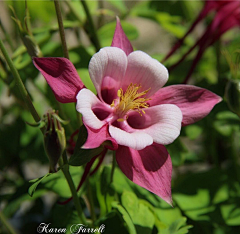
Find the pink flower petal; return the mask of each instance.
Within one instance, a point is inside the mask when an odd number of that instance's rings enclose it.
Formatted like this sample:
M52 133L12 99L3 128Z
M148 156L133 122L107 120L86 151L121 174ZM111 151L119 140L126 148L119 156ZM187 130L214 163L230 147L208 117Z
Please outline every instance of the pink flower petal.
M76 102L76 95L84 86L83 82L80 79L76 70L74 66L68 59L64 58L37 58L33 58L33 62L35 66L42 74L45 78L49 85L53 91L55 96L58 101L63 103Z
M109 104L111 104L114 99L117 98L117 91L120 87L121 80L123 79L127 66L127 57L123 50L115 47L105 47L95 54L90 61L89 67L89 71L91 79L97 91L99 98Z
M108 116L112 110L109 106L99 100L96 95L89 90L87 89L82 89L77 95L77 102L76 107L77 111L81 113L83 117L83 122L90 127L94 129L100 129L105 123L104 118ZM96 116L99 114L101 116Z
M133 52L133 48L130 42L124 32L121 25L120 20L117 16L116 18L116 25L115 32L113 38L113 40L111 46L113 47L117 47L123 50L126 54L127 55Z
M98 147L105 142L105 147L112 150L116 150L118 147L118 145L116 141L110 135L108 131L108 126L106 125L103 126L99 129L93 129L86 125L85 125L87 129L88 133L88 137L86 143L81 147L87 149L96 148ZM110 142L107 142L108 141Z
M114 138L119 145L121 145L133 148L133 149L140 150L153 143L153 141L152 137L145 133L141 131L142 132L136 132L130 133L123 130L119 128L113 126L109 126L109 131L110 135Z
M143 91L148 89L150 88L149 92L145 96L149 97L152 95L158 90L167 82L168 78L168 72L166 68L161 63L156 60L152 58L147 54L141 51L135 51L128 55L128 64L126 73L121 86L125 92L129 84L133 83L134 84L140 85L143 87L138 91Z
M127 120L128 124L136 131L142 131L146 133L152 137L154 142L160 144L166 145L171 143L179 136L181 128L182 114L181 110L175 105L167 104L159 105L147 108L141 117L138 112L131 112Z
M152 144L154 145L149 146L142 150L138 151L124 146L120 146L116 152L116 159L119 166L123 173L132 181L142 187L154 193L171 205L172 204L171 191L171 183L172 165L170 156L164 146L156 144Z
M162 104L175 104L181 109L183 116L182 124L183 126L191 124L196 122L208 115L214 106L222 100L222 98L208 90L200 88L195 86L189 85L173 85L164 88L160 90L153 96L149 102L150 106Z

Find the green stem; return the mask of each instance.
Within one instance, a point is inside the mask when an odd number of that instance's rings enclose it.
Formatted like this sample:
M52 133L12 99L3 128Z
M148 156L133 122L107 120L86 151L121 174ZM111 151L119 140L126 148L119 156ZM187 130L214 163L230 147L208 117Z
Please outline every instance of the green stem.
M72 194L73 200L79 217L80 221L83 225L87 225L87 221L84 215L79 199L78 195L70 173L69 170L69 166L68 164L64 164L62 157L59 161L61 168L66 179Z
M34 107L30 97L21 79L19 74L12 61L1 39L0 40L0 48L2 52L11 71L15 81L15 87L18 88L19 91L25 104L29 110L33 117L36 122L40 122L40 118L35 108Z
M54 0L55 8L57 16L59 28L59 31L60 35L63 48L64 57L68 59L69 59L69 55L66 42L64 30L63 21L60 7L59 0Z
M0 212L0 219L3 225L3 227L4 225L7 231L7 233L14 234L16 234L16 232L9 222L8 221L2 212Z
M112 164L111 174L110 185L113 181L114 172L116 165L116 161L115 157L116 155L116 151L113 151Z
M0 26L2 30L9 45L12 51L14 51L14 47L10 37L5 28L3 24L2 23L1 19L0 21Z
M65 34L64 29L62 16L60 7L59 0L54 0L55 8L57 16L59 28L60 38L61 36L61 41L63 49L64 57L68 59L69 59L69 55L67 46ZM82 121L79 121L79 114L77 111L77 120L79 124ZM75 109L75 106L74 107Z
M96 50L96 52L100 50L101 47L100 44L96 31L93 21L92 17L89 10L85 0L81 0L82 5L86 14L89 24L90 28L89 27L91 35L90 36L93 42L94 46Z
M238 159L238 142L237 131L235 130L234 129L231 135L232 149L232 153L230 154L232 158L234 170L235 170L235 174L238 181L239 183L240 181L240 175Z
M221 54L221 40L219 39L216 43L216 48L215 46L216 54L216 62L217 74L218 80L219 82L221 71L221 60L220 62Z
M89 176L87 179L87 191L88 197L90 208L90 212L93 224L96 220L96 216L94 207L94 203L92 193L91 185L89 180Z

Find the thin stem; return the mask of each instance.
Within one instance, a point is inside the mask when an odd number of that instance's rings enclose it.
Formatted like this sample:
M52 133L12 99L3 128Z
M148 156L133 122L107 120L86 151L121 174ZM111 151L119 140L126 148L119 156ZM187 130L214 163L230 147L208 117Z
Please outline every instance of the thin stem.
M40 118L35 108L34 107L30 97L21 79L19 74L12 61L1 39L0 40L0 48L2 52L11 71L15 81L15 87L18 88L19 91L25 104L29 110L33 117L36 122L40 122Z
M9 222L8 221L2 212L0 212L0 219L3 225L3 227L4 225L8 233L12 234L16 234L16 232Z
M88 197L90 208L90 212L93 224L96 220L96 216L94 207L94 203L92 193L91 185L89 180L89 176L87 179L87 191Z
M54 0L55 8L57 16L59 28L59 31L61 39L63 49L64 57L68 59L69 59L69 55L66 42L64 30L63 21L60 7L59 0Z
M93 21L92 17L89 10L85 0L81 0L82 5L86 14L89 24L90 28L89 27L90 31L90 38L91 38L93 43L96 50L97 51L99 51L101 47L100 44L96 31Z
M216 43L215 52L216 50L216 62L217 74L218 80L219 82L221 71L221 60L220 62L221 56L221 40L219 39Z
M63 49L64 57L68 59L69 59L69 55L67 46L65 34L64 29L62 16L60 7L59 0L54 0L55 8L57 16L59 28L59 31L61 39ZM81 121L79 121L79 114L80 113L76 112L77 117L77 121L80 125ZM74 107L75 109L75 106Z
M116 161L115 157L116 155L116 151L113 151L112 164L111 174L110 185L113 181L114 172L116 165Z
M14 47L10 37L5 28L3 24L2 23L1 18L0 20L0 26L2 30L9 45L12 51L14 50Z
M69 170L69 166L68 164L64 164L62 157L59 161L61 168L66 179L72 194L73 199L79 218L81 223L85 225L87 225L87 221L84 215L79 199L78 195L70 173Z
M230 153L230 154L232 158L233 165L238 182L240 182L240 173L238 167L238 142L237 131L235 130L234 129L231 135L232 141L232 153Z

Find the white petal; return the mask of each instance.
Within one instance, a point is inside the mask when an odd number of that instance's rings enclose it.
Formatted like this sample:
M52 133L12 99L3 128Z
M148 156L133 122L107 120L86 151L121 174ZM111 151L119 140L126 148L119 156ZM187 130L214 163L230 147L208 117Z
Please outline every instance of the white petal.
M97 117L92 110L93 107L98 106L101 108L104 108L103 103L101 103L94 93L87 89L82 89L77 95L77 102L76 107L77 111L81 113L83 117L83 120L84 124L85 124L92 128L97 129L101 128L105 123L104 121L100 121Z
M127 66L127 57L124 51L118 48L114 47L104 47L106 48L102 48L99 52L94 55L90 61L89 68L89 73L95 87L100 98L102 97L101 91L103 88L107 88L111 89L114 88L114 90L117 96L117 91L120 87L120 84L124 76Z
M128 64L127 69L122 85L123 91L127 88L130 83L140 85L143 87L139 90L141 91L146 90L150 88L150 89L146 96L150 97L152 95L158 90L162 87L164 86L168 79L168 72L165 66L155 59L152 58L147 54L141 51L135 51L131 53L130 53L128 57Z
M128 124L136 131L143 131L151 136L156 143L166 145L171 143L179 136L181 128L182 114L181 110L176 105L168 104L162 104L145 109L145 113L142 117L136 112L132 112L129 116L128 120Z
M145 133L140 131L141 132L136 132L130 133L113 126L110 126L109 128L109 132L112 137L116 140L119 145L127 146L128 147L138 150L144 149L147 146L151 145L153 142L153 141L152 137Z

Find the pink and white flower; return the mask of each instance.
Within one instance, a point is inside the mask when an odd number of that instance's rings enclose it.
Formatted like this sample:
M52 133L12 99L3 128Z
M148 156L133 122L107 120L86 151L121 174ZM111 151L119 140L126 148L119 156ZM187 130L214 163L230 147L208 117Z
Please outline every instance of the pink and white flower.
M82 114L84 123L88 131L88 138L83 147L88 148L95 148L103 144L107 147L116 151L116 159L120 168L127 177L135 183L158 195L167 202L171 204L171 183L172 165L170 156L164 146L173 142L180 134L181 126L191 124L206 116L222 98L207 90L189 85L176 85L163 88L168 79L168 71L162 64L142 51L133 51L131 44L124 33L118 18L112 46L103 48L92 57L89 66L90 77L97 91L97 96L85 87L78 77L77 73L70 61L62 58L34 58L34 63L44 76L53 90L55 95L58 100L65 103L77 100L76 108ZM59 69L55 70L56 65Z

